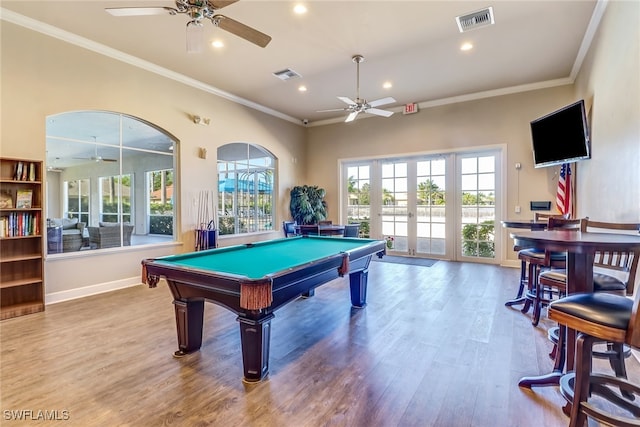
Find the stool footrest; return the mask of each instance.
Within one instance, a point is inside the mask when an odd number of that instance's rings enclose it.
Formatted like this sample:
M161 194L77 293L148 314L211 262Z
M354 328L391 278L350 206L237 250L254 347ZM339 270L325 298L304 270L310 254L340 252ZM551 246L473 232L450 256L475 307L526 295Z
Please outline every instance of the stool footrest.
M560 392L570 405L579 404L584 412L590 417L608 425L631 426L640 426L640 405L635 397L640 397L640 387L637 386L623 379L607 375L597 374L592 374L589 379L590 396L596 395L623 410L634 418L625 417L622 413L613 414L609 412L605 412L597 406L588 402L574 402L575 373L571 372L562 376L560 380ZM625 395L632 396L626 399Z

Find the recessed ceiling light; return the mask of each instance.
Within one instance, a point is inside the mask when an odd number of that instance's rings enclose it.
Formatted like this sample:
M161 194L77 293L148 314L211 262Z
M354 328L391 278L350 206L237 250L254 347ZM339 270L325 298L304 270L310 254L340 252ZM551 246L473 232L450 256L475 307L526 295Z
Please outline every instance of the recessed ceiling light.
M220 48L224 47L224 43L220 40L215 40L210 44L215 48Z
M469 42L466 42L461 45L460 50L464 51L468 51L472 49L474 45Z
M303 85L302 85L298 87L298 90L301 92L305 92L307 91L307 87Z
M303 4L299 4L295 5L293 10L295 14L302 15L300 14L305 14L307 11L307 7Z
M391 86L393 86L391 82L388 81L383 83L383 88L385 89L389 89L393 87Z

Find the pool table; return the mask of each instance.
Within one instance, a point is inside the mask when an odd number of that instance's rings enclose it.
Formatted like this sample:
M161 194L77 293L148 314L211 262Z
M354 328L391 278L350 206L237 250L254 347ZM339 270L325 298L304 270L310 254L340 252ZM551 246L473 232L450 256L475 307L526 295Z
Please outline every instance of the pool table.
M173 295L178 339L178 350L174 355L178 357L199 350L202 340L204 301L211 301L238 314L245 382L261 381L268 373L269 367L270 326L274 311L300 296L312 296L315 288L338 277L349 274L351 303L355 307L365 307L368 269L372 255L382 256L385 252L385 242L376 240L314 236L299 236L150 259L142 260L143 280L151 287L155 287L160 278L165 278Z

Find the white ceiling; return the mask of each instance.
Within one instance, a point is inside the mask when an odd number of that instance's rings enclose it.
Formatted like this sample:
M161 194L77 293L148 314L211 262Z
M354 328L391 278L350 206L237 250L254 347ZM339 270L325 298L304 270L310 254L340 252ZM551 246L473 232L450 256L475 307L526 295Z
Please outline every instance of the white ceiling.
M226 46L218 50L208 45L203 53L187 54L185 44L186 15L167 15L115 17L105 12L105 7L148 6L175 6L174 2L161 0L75 1L23 1L1 1L3 19L43 31L99 51L106 51L102 45L130 55L110 54L140 64L138 58L193 80L208 90L296 122L308 119L312 125L340 121L347 115L343 112L321 113L316 111L346 106L336 96L356 97L356 67L351 58L356 53L366 57L360 68L360 96L370 101L392 95L398 103L382 107L400 112L404 104L416 102L423 106L569 83L573 81L604 8L597 0L421 1L341 1L315 0L302 2L308 7L308 13L300 17L292 12L295 1L243 0L222 9L222 13L271 36L273 41L264 49L205 22L205 36L208 41L220 38ZM454 18L490 6L494 7L495 25L460 33ZM294 70L303 77L283 82L271 74L287 67ZM468 40L475 48L465 53L458 48ZM394 84L390 90L381 88L386 80ZM301 83L308 88L304 93L297 90Z

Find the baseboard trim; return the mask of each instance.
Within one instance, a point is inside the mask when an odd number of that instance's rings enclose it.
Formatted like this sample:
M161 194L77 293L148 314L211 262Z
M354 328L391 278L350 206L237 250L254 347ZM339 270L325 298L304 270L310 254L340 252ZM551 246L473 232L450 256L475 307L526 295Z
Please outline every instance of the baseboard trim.
M53 304L76 299L99 294L129 287L141 285L140 276L102 283L85 287L51 293L45 295L45 305Z
M514 260L506 259L501 262L500 266L504 267L515 268L520 268L521 264L520 266L521 262L518 260Z

